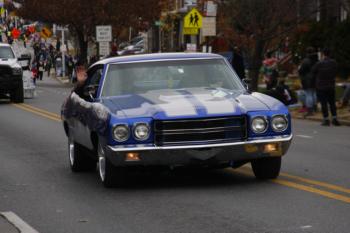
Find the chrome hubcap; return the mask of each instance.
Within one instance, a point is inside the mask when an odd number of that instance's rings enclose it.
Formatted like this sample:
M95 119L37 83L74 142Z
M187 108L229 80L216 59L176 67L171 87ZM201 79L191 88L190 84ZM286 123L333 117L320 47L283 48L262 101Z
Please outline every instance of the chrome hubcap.
M74 156L75 158L74 153L74 143L72 139L69 139L69 155L70 163L73 167L74 163Z
M104 152L101 146L100 145L98 150L99 164L99 174L102 182L103 181L105 180L105 166L106 164Z

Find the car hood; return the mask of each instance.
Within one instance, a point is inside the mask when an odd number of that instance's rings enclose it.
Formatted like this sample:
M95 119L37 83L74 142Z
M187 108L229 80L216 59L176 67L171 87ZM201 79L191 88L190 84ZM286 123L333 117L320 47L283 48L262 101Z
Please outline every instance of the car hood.
M150 117L154 119L187 118L207 117L231 115L242 115L249 111L262 111L269 110L277 105L282 105L278 101L258 93L249 94L241 91L237 92L219 88L191 88L193 89L169 90L158 90L147 92L143 94L136 94L102 98L101 101L117 118L127 118ZM263 98L267 98L265 102Z

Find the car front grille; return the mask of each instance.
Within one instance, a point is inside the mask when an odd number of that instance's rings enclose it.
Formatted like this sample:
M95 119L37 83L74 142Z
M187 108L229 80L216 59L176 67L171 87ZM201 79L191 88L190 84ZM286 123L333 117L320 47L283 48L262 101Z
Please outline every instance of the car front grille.
M247 137L247 121L245 116L235 116L233 117L205 118L201 119L187 119L163 121L157 120L154 123L154 138L156 146L162 146L181 145L196 144L221 143L245 140Z

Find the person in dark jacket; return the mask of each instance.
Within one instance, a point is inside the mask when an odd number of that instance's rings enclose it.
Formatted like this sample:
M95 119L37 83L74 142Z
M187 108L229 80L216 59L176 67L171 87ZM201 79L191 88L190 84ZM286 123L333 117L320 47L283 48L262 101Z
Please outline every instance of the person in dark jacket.
M332 115L332 124L336 126L340 125L337 119L337 114L335 100L335 80L337 72L337 62L333 59L330 58L330 49L325 49L322 51L323 59L314 65L312 72L315 77L315 82L317 97L321 104L323 116L323 120L322 125L325 126L329 126L330 124L328 109L328 104Z
M305 94L306 98L305 102L305 106L307 109L307 114L304 116L309 116L313 114L313 113L317 108L317 102L315 86L315 77L311 72L313 67L318 61L318 56L313 47L309 47L308 49L307 47L307 55L303 60L298 71L301 79L302 88Z

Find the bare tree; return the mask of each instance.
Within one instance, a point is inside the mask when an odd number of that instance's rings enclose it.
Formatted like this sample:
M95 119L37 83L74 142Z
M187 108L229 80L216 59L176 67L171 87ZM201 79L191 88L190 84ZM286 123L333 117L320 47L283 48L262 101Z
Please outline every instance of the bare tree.
M36 20L49 23L54 23L62 25L68 25L74 32L77 37L79 43L80 57L81 61L86 62L87 52L88 40L95 35L95 26L103 24L111 24L117 31L116 35L123 27L130 26L136 27L140 24L140 20L145 21L151 21L159 16L159 5L157 0L146 0L142 1L134 0L96 0L91 2L84 0L31 0L29 1L24 1L22 7L18 13L23 17L27 19Z
M251 90L257 90L258 84L259 70L261 66L264 54L271 45L272 44L288 34L298 25L298 13L297 15L298 0L225 0L220 7L222 13L223 21L226 26L223 26L223 30L225 35L230 42L241 47L246 53L249 64L249 76L251 80Z

